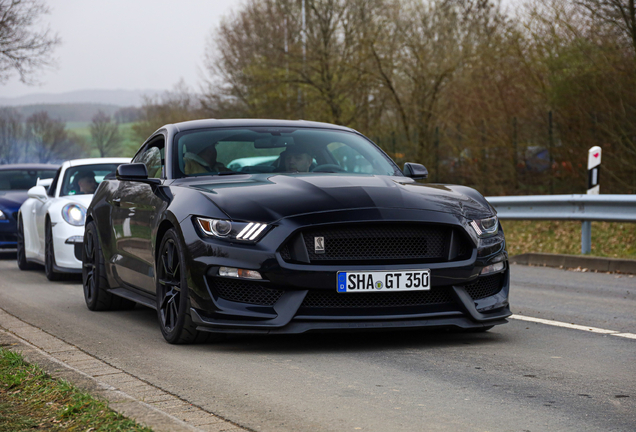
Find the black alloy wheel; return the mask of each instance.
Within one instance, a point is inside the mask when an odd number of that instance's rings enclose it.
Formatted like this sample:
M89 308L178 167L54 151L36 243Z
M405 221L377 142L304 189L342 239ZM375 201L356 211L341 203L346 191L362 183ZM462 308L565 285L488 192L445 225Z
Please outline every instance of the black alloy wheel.
M20 216L18 220L17 245L17 263L20 270L31 270L37 267L37 265L33 263L28 262L26 258L25 249L24 231L22 219Z
M204 342L210 338L210 333L197 331L190 314L190 304L185 272L185 260L176 231L171 228L165 235L161 243L160 251L156 265L157 273L157 308L159 324L163 335L167 342L174 344L180 344Z
M108 290L110 288L106 277L104 259L95 224L92 220L86 226L84 237L82 259L83 263L82 268L82 277L84 297L88 309L94 311L125 309L132 309L137 303L111 294Z
M62 273L58 273L54 270L55 264L55 259L53 239L52 232L51 222L47 218L45 229L45 272L46 276L49 281L60 281L63 277Z

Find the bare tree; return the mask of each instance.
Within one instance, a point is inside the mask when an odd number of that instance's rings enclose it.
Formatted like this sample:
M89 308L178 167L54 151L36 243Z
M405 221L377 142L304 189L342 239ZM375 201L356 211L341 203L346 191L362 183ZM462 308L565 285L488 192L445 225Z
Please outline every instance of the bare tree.
M122 138L119 132L119 127L117 123L112 121L110 116L99 110L97 114L92 119L90 126L90 130L92 142L98 150L101 158L115 153L121 143Z
M257 117L308 118L355 126L364 111L369 98L368 89L369 74L364 66L369 54L362 45L366 24L373 19L381 0L306 0L304 12L298 0L251 0L234 16L223 22L216 37L209 43L206 62L211 84L203 103L213 111L225 111L228 105L236 112L242 108L244 115Z
M157 96L144 98L144 102L138 114L138 120L132 127L135 136L139 141L139 145L160 127L166 124L198 119L205 118L199 100L193 94L183 80L182 80L174 86L172 90Z
M575 3L585 8L590 16L606 25L609 29L617 35L617 39L624 41L631 46L632 53L636 55L636 4L635 0L577 0Z
M83 149L71 138L66 130L64 122L60 120L50 118L46 111L39 111L27 118L26 123L25 139L28 144L27 155L27 159L43 163L62 160L83 154Z
M132 128L134 134L140 145L144 141L161 126L173 123L204 118L200 103L198 99L191 91L182 79L180 82L175 85L171 91L167 91L162 94L151 97L144 97L144 101L138 113L138 119Z
M17 72L22 82L27 83L33 83L32 78L35 72L45 66L52 64L51 52L54 47L59 44L60 40L57 35L52 34L48 28L41 30L34 29L41 16L48 13L48 9L41 0L0 0L0 83L6 82L12 73Z
M23 140L24 132L24 128L22 124L22 117L14 108L0 108L0 164L14 163L19 162L24 152L24 144Z

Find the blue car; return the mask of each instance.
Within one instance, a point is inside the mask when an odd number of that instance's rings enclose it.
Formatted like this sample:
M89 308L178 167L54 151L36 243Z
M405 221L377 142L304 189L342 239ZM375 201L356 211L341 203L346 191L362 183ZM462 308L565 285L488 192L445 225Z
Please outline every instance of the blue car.
M16 215L23 202L27 199L27 191L37 183L38 179L49 179L54 177L59 166L46 164L13 164L11 165L0 165L0 249L14 249L17 245L17 224Z

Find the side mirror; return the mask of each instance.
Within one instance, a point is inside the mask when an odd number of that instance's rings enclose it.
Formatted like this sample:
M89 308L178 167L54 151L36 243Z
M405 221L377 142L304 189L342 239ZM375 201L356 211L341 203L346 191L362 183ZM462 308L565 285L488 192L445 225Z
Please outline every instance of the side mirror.
M148 179L148 173L146 165L142 163L132 163L130 164L123 164L118 166L116 172L116 176L117 180L124 181L134 181L151 184L159 184L161 180L152 178L153 179Z
M119 180L135 181L136 180L144 180L148 179L148 174L146 165L142 163L132 163L130 164L123 164L118 166L116 172L116 178Z
M43 202L47 200L48 196L46 190L43 186L38 185L33 187L27 191L28 198L32 198L37 199Z
M53 181L53 178L42 179L38 178L36 184L36 185L45 187L46 188L50 187Z
M415 179L423 179L428 177L428 170L424 165L420 164L407 162L404 166L403 172L405 176Z

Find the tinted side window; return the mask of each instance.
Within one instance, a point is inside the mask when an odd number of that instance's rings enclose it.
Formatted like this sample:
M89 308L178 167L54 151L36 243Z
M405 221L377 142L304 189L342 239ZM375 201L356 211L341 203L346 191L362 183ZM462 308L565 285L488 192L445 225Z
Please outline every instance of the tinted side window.
M160 138L152 141L133 159L132 163L144 163L147 169L149 178L160 178L164 177L165 169L165 152L164 139Z
M374 173L374 168L370 161L362 154L352 147L342 143L335 142L330 144L326 147L332 156L337 162L346 172L359 173Z

